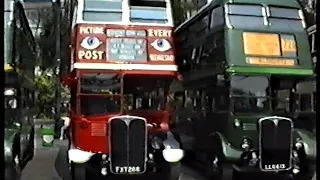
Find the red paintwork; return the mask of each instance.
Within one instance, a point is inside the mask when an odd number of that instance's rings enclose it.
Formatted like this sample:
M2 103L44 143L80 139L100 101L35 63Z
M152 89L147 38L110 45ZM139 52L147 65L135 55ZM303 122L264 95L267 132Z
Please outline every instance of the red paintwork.
M89 117L85 118L79 115L79 86L78 87L79 80L79 76L84 73L115 73L115 71L101 70L79 70L73 69L68 76L62 80L65 84L76 90L77 94L71 94L72 98L76 103L71 105L70 118L71 116L71 132L72 142L75 147L82 150L98 153L108 154L109 151L108 146L108 142L107 131L103 132L106 135L98 136L91 136L91 128L94 123L94 128L101 127L100 131L103 131L104 125L106 125L111 117L121 115L131 115L143 117L147 119L148 123L155 123L159 126L149 130L149 133L155 133L160 131L165 132L169 130L168 124L171 117L170 111L143 110L137 111L139 110L131 111L126 113L120 112L122 113L103 116ZM93 36L98 38L102 43L98 48L93 50L106 52L106 40L107 36L104 34L80 34L79 31L80 27L102 27L106 29L126 29L145 30L147 33L149 29L169 30L173 31L172 27L152 27L130 26L104 25L83 24L79 24L74 27L72 34L71 55L71 64L76 62L91 63L117 63L113 61L105 59L101 60L87 60L78 58L78 50L87 50L80 46L81 43L84 38ZM172 35L169 37L146 37L148 58L150 53L151 54L175 55L175 52ZM173 78L173 79L178 77L178 73L170 71L135 71L116 71L120 76L127 75L148 75L169 76ZM172 49L165 52L159 52L150 45L155 39L165 39L171 43ZM147 64L162 64L175 65L175 61L150 61L149 58ZM106 57L105 54L102 56Z
M109 150L108 145L108 136L91 136L91 123L101 123L101 127L108 122L111 117L119 115L131 115L143 117L147 119L149 123L156 123L161 127L157 128L157 127L149 130L149 133L155 133L160 131L163 132L167 132L169 128L168 127L169 113L164 111L138 111L136 112L132 112L120 114L115 114L107 116L103 116L86 118L73 116L71 121L72 139L74 145L79 149L96 153L108 154ZM81 123L86 122L88 126L85 128L81 127ZM107 135L107 130L106 133Z
M171 114L170 111L144 110L136 110L125 113L114 114L106 116L87 117L87 118L82 117L76 114L77 110L76 107L71 107L72 111L71 115L71 125L72 141L75 147L82 150L87 151L98 153L108 154L109 150L108 145L108 136L91 136L91 123L101 123L101 128L108 122L111 117L121 115L130 115L143 117L147 119L148 123L157 123L158 127L149 130L149 133L163 132L167 132L170 128L168 126ZM175 72L167 72L139 71L118 71L120 76L127 75L148 75L169 76L173 78L177 77L179 75ZM110 71L88 70L75 70L70 74L74 75L68 78L68 82L71 88L73 87L77 87L78 79L79 76L84 73L98 73L96 72L105 73L112 72ZM81 127L84 123L87 124L87 128ZM107 134L106 130L103 134Z
M79 24L75 26L75 30L74 35L75 39L71 40L73 41L72 51L74 52L71 63L79 62L96 63L114 63L116 62L108 59L96 60L79 59L78 54L79 51L85 51L87 50L80 45L83 39L87 37L96 37L103 43L97 48L93 50L99 51L103 51L104 52L103 56L106 57L105 50L106 52L106 42L107 36L104 34L80 34L79 29L82 27L102 27L106 29L115 29L138 30L145 30L148 36L148 30L152 29L157 30L169 30L173 32L173 28L169 27L155 27L149 26L151 27L132 26L128 27L113 25L95 25ZM147 36L147 54L168 55L175 55L175 51L173 37L171 34L171 37L163 37ZM150 44L157 39L166 39L171 44L172 48L169 50L165 52L160 52L154 49ZM147 64L175 64L175 62L173 61L150 61L149 56ZM140 63L139 61L139 64L145 64L144 62ZM143 39L141 38L135 38L138 39Z

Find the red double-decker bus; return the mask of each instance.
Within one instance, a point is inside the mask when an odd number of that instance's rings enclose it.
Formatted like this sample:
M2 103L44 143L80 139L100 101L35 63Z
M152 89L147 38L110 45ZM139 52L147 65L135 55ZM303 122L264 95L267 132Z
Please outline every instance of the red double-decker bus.
M172 116L171 105L174 98L169 102L169 94L174 96L175 92L181 92L177 65L175 63L175 50L172 36L173 26L170 0L143 0L139 1L117 0L108 1L79 0L74 10L73 21L73 27L71 67L67 83L71 89L70 136L68 154L68 158L71 168L71 175L75 180L84 179L91 179L95 174L104 177L111 175L135 175L158 172L166 179L178 180L180 173L180 162L184 154L178 142L170 130L169 126Z

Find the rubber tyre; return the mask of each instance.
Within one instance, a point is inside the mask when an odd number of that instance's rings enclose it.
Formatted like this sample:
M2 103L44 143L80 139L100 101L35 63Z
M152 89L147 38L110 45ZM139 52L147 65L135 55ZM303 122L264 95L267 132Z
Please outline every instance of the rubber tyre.
M234 169L233 168L232 175L232 180L252 180L261 179L261 175L262 176L264 177L262 179L266 178L265 177L262 172L256 173L244 172L240 172ZM269 176L267 176L268 178L266 179L270 179ZM271 177L272 179L272 176Z
M232 175L232 180L241 180L241 173L240 173L234 169L233 168Z
M223 178L224 173L224 169L221 155L217 155L221 157L218 157L219 162L218 160L218 165L217 169L213 170L211 168L211 172L209 169L209 176L208 174L209 179L220 180L224 179ZM215 156L212 156L210 157L212 162L210 165L212 168L213 166L213 161L215 158Z
M166 180L179 180L181 172L181 164L180 162L174 163L163 162L162 167L163 178L161 179Z
M89 180L93 178L91 176L90 178L90 173L88 172L86 168L86 164L84 163L75 163L71 162L70 165L71 180Z
M5 180L20 180L21 174L21 170L20 165L15 162L13 158L11 165L10 163L10 165L5 165L8 167L5 167Z
M34 157L35 151L35 142L34 144L35 138L35 130L33 127L30 134L30 140L29 145L30 151L29 149L30 153L30 159L31 161Z

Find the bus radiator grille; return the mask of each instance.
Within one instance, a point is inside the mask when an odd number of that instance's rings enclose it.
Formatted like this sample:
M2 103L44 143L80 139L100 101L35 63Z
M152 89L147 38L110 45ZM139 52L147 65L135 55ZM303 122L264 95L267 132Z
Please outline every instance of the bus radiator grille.
M286 170L291 168L292 143L292 121L287 119L275 118L271 118L265 119L259 122L260 136L260 151L261 159L260 164L261 170L268 171L279 171Z
M109 123L109 134L110 164L111 172L115 174L140 174L145 172L146 170L147 141L146 121L143 119L123 117L112 119ZM119 167L126 167L131 169L135 169L134 172L127 172L119 171ZM139 170L137 173L137 168Z

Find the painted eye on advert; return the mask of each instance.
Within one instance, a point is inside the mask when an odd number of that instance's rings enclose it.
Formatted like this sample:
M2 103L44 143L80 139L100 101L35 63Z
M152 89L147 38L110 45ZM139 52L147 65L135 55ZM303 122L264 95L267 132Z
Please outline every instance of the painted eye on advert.
M102 42L96 37L87 37L83 39L81 43L81 46L84 48L88 50L92 50L98 48Z
M171 48L170 42L165 39L156 39L155 41L150 44L158 51L163 52L170 50Z

